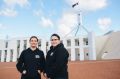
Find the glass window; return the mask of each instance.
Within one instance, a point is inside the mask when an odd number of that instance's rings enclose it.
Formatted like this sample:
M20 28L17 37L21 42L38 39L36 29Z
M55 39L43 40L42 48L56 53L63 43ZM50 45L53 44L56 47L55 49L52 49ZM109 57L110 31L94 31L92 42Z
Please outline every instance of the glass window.
M17 48L20 48L20 40L17 40Z
M84 38L83 41L84 41L84 45L88 45L88 38Z
M49 42L46 42L46 52L48 52L48 50Z
M38 45L39 50L41 47L41 40L39 38Z
M84 48L84 58L85 60L89 60L89 48Z
M10 52L10 62L12 62L13 58L13 49L11 49Z
M79 39L75 39L75 46L79 46Z
M5 47L8 48L8 41L6 41Z
M0 50L0 63L1 61L2 50Z
M24 50L27 49L27 40L24 40Z
M17 40L17 59L19 57L20 49L20 40Z
M80 59L79 48L75 48L75 54L76 60L79 60Z
M69 53L69 57L68 59L70 62L71 58L71 49L67 49L68 53Z
M71 39L67 40L67 46L71 46L71 40L69 40Z
M4 62L6 62L7 56L7 50L5 50L5 53Z

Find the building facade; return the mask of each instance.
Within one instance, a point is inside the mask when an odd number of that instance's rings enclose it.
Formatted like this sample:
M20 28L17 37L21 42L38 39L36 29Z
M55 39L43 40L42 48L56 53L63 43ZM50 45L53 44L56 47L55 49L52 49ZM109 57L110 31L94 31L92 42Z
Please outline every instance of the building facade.
M62 39L61 43L62 41L65 47L66 47L68 51L70 56L69 55L69 59L70 61L81 60L96 60L96 58L95 51L91 53L92 49L91 51L91 47L95 45L92 45L93 44L88 42L89 38L84 36L85 37L70 37ZM29 46L29 37L25 38L17 38L6 40L0 40L0 45L1 43L0 50L0 62L16 62L20 55L23 50L28 48ZM48 52L50 45L51 47L50 42L51 41L46 41L45 39L41 39L38 37L39 39L38 48L42 50L43 51L45 56L46 56L47 50ZM90 40L93 41L93 38L90 37ZM89 46L90 44L91 46Z
M66 47L68 51L70 56L69 55L69 59L70 61L74 61L79 60L79 61L88 60L93 60L110 59L120 59L120 52L119 54L120 48L120 41L119 43L120 39L120 31L116 31L118 32L111 32L101 36L95 36L93 35L95 34L91 33L90 32L88 36L72 37L63 38L61 42L63 42L64 46ZM15 38L7 40L0 40L0 62L16 62L20 55L23 50L28 48L29 46L29 37L25 38ZM48 52L50 45L51 47L50 42L51 41L47 41L44 39L42 39L39 37L38 36L39 40L38 48L44 51L44 55L46 56L47 50Z

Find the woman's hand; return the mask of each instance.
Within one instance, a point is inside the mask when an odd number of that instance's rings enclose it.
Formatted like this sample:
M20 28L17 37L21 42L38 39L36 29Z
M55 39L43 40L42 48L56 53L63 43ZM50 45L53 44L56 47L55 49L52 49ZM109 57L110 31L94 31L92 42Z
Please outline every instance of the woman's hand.
M51 79L49 78L48 78L46 73L43 73L43 76L47 79Z
M41 72L42 71L38 70L38 73L41 74Z
M23 70L22 74L26 74L26 70Z

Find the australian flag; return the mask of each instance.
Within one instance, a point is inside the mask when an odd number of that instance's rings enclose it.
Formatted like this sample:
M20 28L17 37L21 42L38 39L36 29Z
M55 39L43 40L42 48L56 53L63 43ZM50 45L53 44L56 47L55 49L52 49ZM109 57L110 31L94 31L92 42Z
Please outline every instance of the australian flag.
M73 9L77 4L78 6L78 2L72 5Z

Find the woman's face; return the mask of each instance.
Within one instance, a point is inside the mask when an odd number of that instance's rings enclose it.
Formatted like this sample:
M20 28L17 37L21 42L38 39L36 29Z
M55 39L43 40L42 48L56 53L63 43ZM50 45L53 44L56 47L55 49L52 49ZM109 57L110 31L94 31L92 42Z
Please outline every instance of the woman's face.
M53 47L57 46L60 42L61 41L57 38L59 37L53 36L51 38L51 44Z
M38 44L38 42L36 38L32 38L30 41L30 46L33 48L37 48Z

